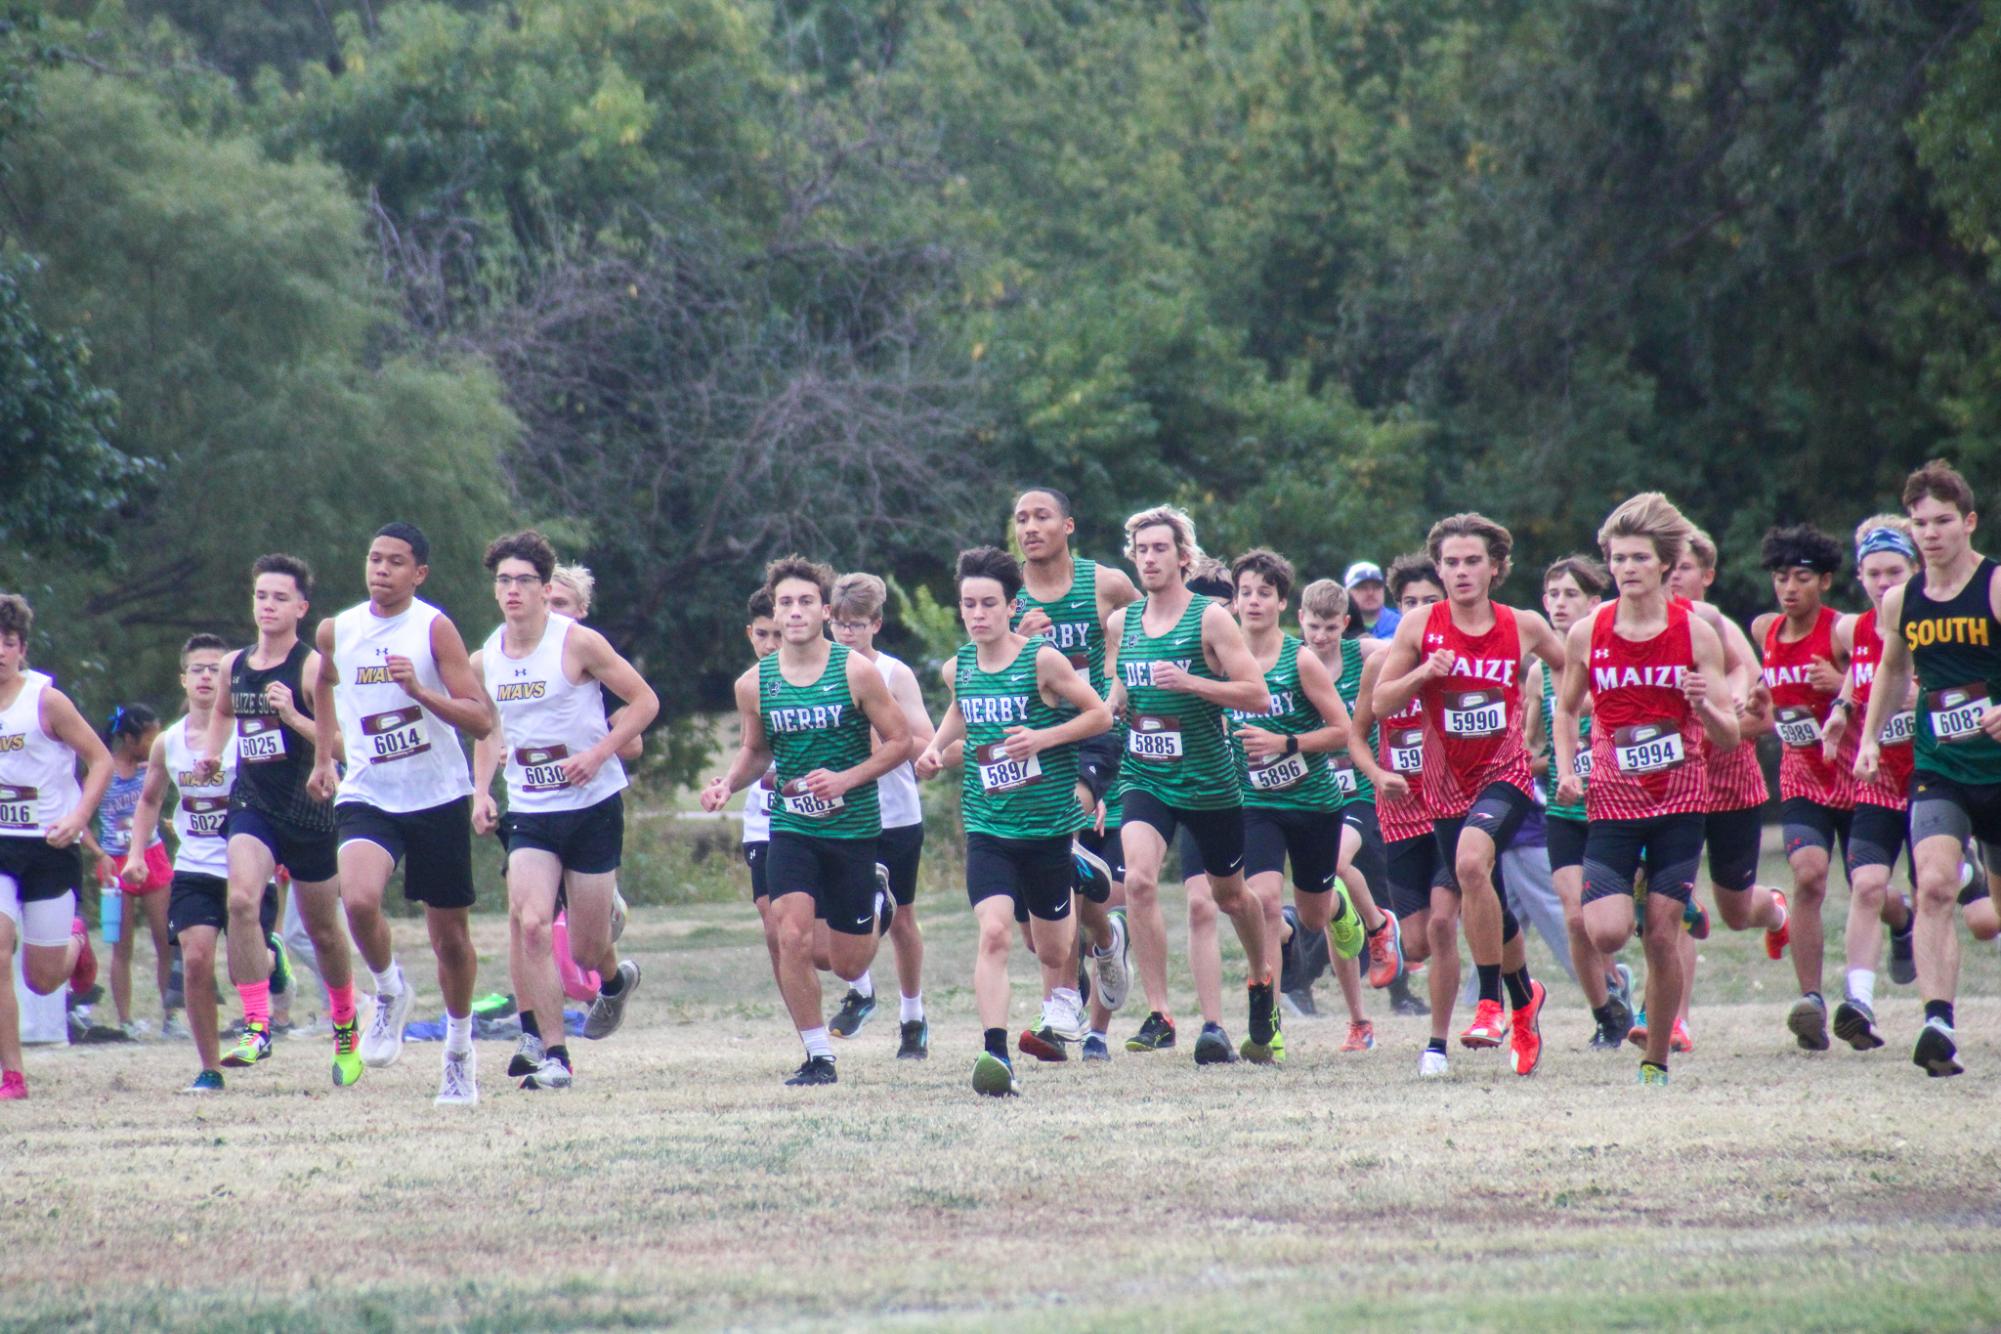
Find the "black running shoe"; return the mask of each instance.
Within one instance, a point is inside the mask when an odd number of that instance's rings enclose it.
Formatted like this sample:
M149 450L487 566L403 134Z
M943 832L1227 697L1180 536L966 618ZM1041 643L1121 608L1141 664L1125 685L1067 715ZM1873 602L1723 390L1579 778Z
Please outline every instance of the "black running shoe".
M815 1056L807 1059L785 1082L786 1086L805 1086L828 1085L837 1083L837 1072L833 1057Z
M1933 1077L1944 1077L1962 1074L1964 1068L1958 1060L1953 1030L1937 1019L1930 1019L1921 1030L1913 1051L1913 1062Z
M1025 1030L1019 1035L1018 1046L1023 1053L1043 1062L1063 1062L1068 1060L1067 1043L1050 1028L1045 1026L1036 1030Z
M1091 992L1089 969L1090 948L1086 940L1084 949L1080 949L1077 976L1077 988L1080 999L1079 1009L1080 1013L1088 1014Z
M1301 948L1304 942L1304 934L1301 928L1296 907L1288 904L1282 908L1283 921L1291 928L1289 937L1282 946L1279 982L1280 991L1294 993L1301 989Z
M1827 1051L1831 1045L1827 1030L1828 1016L1824 999L1815 995L1804 995L1792 1005L1787 1018L1787 1028L1794 1034L1799 1048L1810 1051Z
M1396 979L1387 990L1393 1014L1409 1017L1425 1017L1431 1013L1428 1003L1414 994L1410 988L1407 974Z
M1158 1011L1150 1013L1134 1036L1126 1040L1126 1049L1131 1052L1155 1051L1172 1049L1176 1044L1175 1025Z
M905 1060L923 1060L928 1058L928 1022L922 1019L901 1022L900 1027L901 1040L896 1059Z
M1300 977L1302 985L1310 986L1329 970L1331 961L1328 931L1322 930L1306 931L1300 939L1299 950Z
M1252 984L1248 986L1249 1029L1250 1041L1257 1046L1269 1046L1277 1029L1274 988L1272 982L1268 981L1262 984Z
M1225 1030L1218 1024L1205 1023L1195 1045L1194 1058L1197 1065L1235 1063L1240 1059Z
M1628 989L1623 992L1612 992L1607 995L1608 1020L1599 1027L1611 1036L1610 1046L1615 1048L1624 1042L1634 1023L1634 1015L1623 997L1631 993ZM1599 1045L1594 1037L1593 1046Z
M1913 948L1913 933L1915 923L1913 919L1902 934L1890 932L1890 975L1893 982L1900 985L1909 985L1915 982L1916 976Z
M1624 1045L1624 1034L1616 1034L1610 1025L1601 1020L1595 1027L1589 1046L1593 1050L1616 1050Z
M1885 1045L1883 1039L1875 1032L1873 1012L1869 1006L1852 998L1845 999L1835 1008L1832 1024L1834 1035L1858 1051L1874 1050Z
M872 996L865 998L851 987L840 1008L828 1025L829 1031L833 1036L845 1039L855 1037L876 1009L876 999Z

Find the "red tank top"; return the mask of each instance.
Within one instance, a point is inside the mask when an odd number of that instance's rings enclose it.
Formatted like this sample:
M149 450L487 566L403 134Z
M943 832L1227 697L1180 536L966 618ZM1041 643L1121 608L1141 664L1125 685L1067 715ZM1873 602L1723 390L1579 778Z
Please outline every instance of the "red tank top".
M1403 776L1409 786L1409 795L1400 799L1393 798L1379 787L1377 794L1378 818L1385 842L1398 842L1417 837L1432 837L1432 815L1424 797L1423 773L1425 757L1424 722L1421 696L1414 696L1401 714L1377 725L1377 761L1385 771Z
M1603 605L1593 618L1587 680L1592 699L1593 725L1591 779L1587 792L1587 814L1591 820L1623 820L1706 810L1706 736L1682 690L1684 675L1695 667L1688 607L1669 602L1665 629L1645 641L1635 641L1616 634L1617 602Z
M1435 819L1462 817L1482 790L1496 782L1506 782L1532 797L1531 769L1521 717L1521 648L1515 610L1493 602L1494 625L1485 633L1474 637L1457 629L1448 601L1431 606L1419 649L1427 655L1441 648L1452 651L1456 664L1446 677L1427 682L1421 691L1426 722L1425 794Z
M1763 679L1770 690L1776 729L1781 743L1780 794L1782 799L1803 798L1834 809L1851 809L1854 803L1853 779L1842 765L1853 760L1846 757L1831 766L1823 760L1821 748L1822 725L1836 696L1811 685L1807 671L1816 660L1833 660L1835 653L1833 630L1839 614L1823 606L1814 627L1798 641L1786 642L1781 637L1785 616L1774 616L1765 633ZM1851 729L1842 746L1842 756L1852 757L1856 733Z
M1914 709L1904 708L1893 711L1883 724L1878 777L1869 784L1856 784L1856 802L1903 811L1907 806L1908 783L1913 769ZM1853 728L1860 729L1866 717L1875 675L1881 663L1882 643L1877 627L1877 612L1873 607L1859 616L1854 624L1850 671L1855 709L1850 721ZM1843 746L1850 753L1861 743L1858 730L1854 746Z
M1755 742L1741 739L1737 745L1726 750L1708 747L1706 763L1707 810L1716 814L1763 806L1768 798L1767 784L1757 756ZM1695 604L1682 595L1674 595L1674 604L1692 612Z

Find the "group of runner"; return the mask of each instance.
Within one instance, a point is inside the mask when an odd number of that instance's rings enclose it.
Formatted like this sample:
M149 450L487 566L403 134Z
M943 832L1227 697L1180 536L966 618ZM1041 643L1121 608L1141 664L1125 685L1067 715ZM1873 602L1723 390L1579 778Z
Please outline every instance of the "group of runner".
M1773 529L1762 547L1778 607L1743 630L1706 600L1717 547L1659 492L1633 496L1604 520L1593 555L1567 555L1544 573L1542 612L1495 601L1513 561L1508 529L1475 512L1439 519L1421 550L1304 585L1283 555L1260 547L1223 566L1202 554L1187 514L1162 504L1125 520L1127 573L1071 552L1076 522L1061 491L1036 486L1015 498L1012 545L961 551L953 575L967 641L941 669L949 703L934 727L913 669L879 649L884 582L793 555L770 563L745 617L756 662L735 683L741 744L700 796L713 812L744 791L744 846L774 979L805 1053L790 1085L836 1083L835 1039L854 1037L877 1009L872 964L885 937L895 952L902 1060L930 1055L915 897L924 835L918 785L958 769L968 894L978 923L976 1091L1018 1094L1017 1051L1042 1061L1111 1059L1110 1025L1137 981L1148 1008L1126 1051L1176 1047L1160 883L1172 847L1189 890L1189 966L1201 1012L1197 1064L1286 1061L1285 1015L1311 1012L1313 977L1331 966L1350 1016L1345 1051L1376 1045L1362 981L1431 1024L1418 1075L1447 1075L1463 938L1476 976L1463 1049L1505 1048L1518 1076L1540 1068L1546 990L1527 968L1528 885L1508 885L1503 865L1529 821L1542 824L1565 950L1592 1013L1592 1048L1642 1047L1641 1084L1665 1085L1671 1053L1689 1050L1703 858L1716 915L1792 962L1799 991L1785 1024L1800 1048L1877 1048L1876 967L1887 925L1893 978L1917 984L1926 1015L1912 1058L1931 1075L1956 1074L1957 911L1981 940L2001 933L1989 887L2001 825L2001 570L1974 549L1975 496L1955 469L1936 461L1910 474L1899 513L1865 519L1853 541L1868 610L1847 616L1827 606L1843 545L1806 525ZM419 598L429 546L414 526L389 524L368 548L368 599L300 638L313 576L297 558L267 555L252 570L257 643L239 651L197 634L181 654L187 715L155 736L122 844L127 882L158 880L155 828L170 799L177 837L164 931L183 949L201 1092L270 1054L271 986L286 973L270 885L284 867L328 998L338 1087L397 1060L411 1000L381 901L399 863L406 896L423 904L447 1017L439 1103L474 1102L471 834L498 832L506 850L512 979L524 1032L508 1072L529 1089L570 1084L562 1004L572 976L595 984L585 1036L616 1029L640 971L616 952L624 767L659 705L637 670L559 605L578 592L539 533L509 534L486 551L502 624L470 655L449 618ZM78 844L110 785L135 773L27 661L32 612L0 596L0 943L39 993L86 985L94 964L77 904ZM1754 742L1774 731L1790 891L1757 883L1766 787ZM1823 903L1837 849L1852 888L1840 1000L1825 999ZM1011 1036L1008 957L1018 936L1040 964L1040 1018ZM1218 917L1228 917L1247 968L1243 1041L1225 1030ZM243 1009L242 1038L221 1054L213 974L218 935ZM0 989L0 1097L25 1097L12 990ZM370 1023L360 1031L349 942L375 983ZM1622 949L1639 933L1646 967L1638 1011ZM847 987L831 1021L823 1009L824 972ZM1892 881L1908 848L1914 904Z

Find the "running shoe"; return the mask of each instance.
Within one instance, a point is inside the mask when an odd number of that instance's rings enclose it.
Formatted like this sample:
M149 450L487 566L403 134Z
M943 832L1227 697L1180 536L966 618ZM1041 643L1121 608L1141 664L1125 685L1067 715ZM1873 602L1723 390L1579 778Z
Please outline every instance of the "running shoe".
M469 1047L463 1052L446 1051L443 1055L439 1091L433 1103L442 1106L474 1106L478 1101L476 1070L477 1062L475 1049Z
M1372 988L1379 989L1387 988L1404 970L1400 923L1395 914L1385 910L1383 926L1368 938L1369 968L1369 982Z
M1236 1063L1239 1057L1221 1024L1205 1023L1194 1046L1194 1060L1199 1065Z
M1176 1044L1176 1031L1172 1020L1155 1011L1150 1014L1133 1037L1129 1038L1124 1045L1129 1052L1155 1051L1172 1049Z
M160 1031L161 1038L169 1040L186 1040L192 1037L191 1031L184 1022L170 1012L163 1018Z
M1400 1016L1413 1017L1424 1017L1430 1014L1429 1004L1409 990L1410 974L1407 967L1405 976L1392 985L1389 991L1392 1012Z
M877 1008L875 996L864 997L856 990L851 987L836 1014L827 1025L832 1036L847 1039L856 1036Z
M600 1040L609 1036L619 1028L623 1020L627 1004L641 980L640 968L631 958L619 962L617 973L623 984L616 995L607 995L601 990L590 1006L585 1022L583 1036L590 1040Z
M1354 959L1361 955L1367 943L1367 934L1358 911L1355 907L1346 886L1337 879L1333 888L1335 899L1333 909L1335 915L1327 928L1328 937L1336 953L1343 959Z
M1130 941L1126 911L1120 907L1107 914L1113 939L1110 948L1106 952L1091 951L1091 962L1100 1003L1111 1014L1121 1010L1129 997L1131 982Z
M1350 1020L1347 1037L1339 1051L1346 1052L1358 1052L1372 1050L1377 1045L1372 1022L1365 1020Z
M72 994L81 995L90 991L97 977L97 961L91 946L87 926L80 916L73 919L71 936L80 941L79 952L69 982L69 990ZM18 1096L25 1097L25 1084Z
M1077 999L1072 995L1060 990L1046 999L1043 1006L1041 1030L1051 1032L1066 1043L1081 1042L1090 1030Z
M1052 1029L1044 1027L1036 1030L1025 1030L1019 1035L1018 1044L1022 1052L1042 1062L1062 1062L1068 1060L1067 1045Z
M523 1032L520 1036L506 1071L507 1077L519 1079L534 1073L540 1066L545 1058L545 1044L539 1036Z
M1421 1054L1417 1072L1421 1078L1439 1078L1449 1076L1449 1065L1446 1053L1427 1048Z
M1459 1037L1463 1047L1475 1049L1491 1049L1499 1046L1508 1038L1509 1026L1500 1001L1482 999L1477 1003L1474 1019Z
M973 1087L979 1095L991 1097L1010 1097L1019 1095L1020 1089L1011 1062L988 1051L982 1051L975 1060L972 1076Z
M143 1018L135 1018L124 1022L120 1027L125 1039L132 1041L145 1041L152 1038L154 1031L151 1022Z
M893 893L888 869L882 863L876 863L875 870L877 890L875 907L878 921L878 935L888 935L892 925L897 906Z
M1875 1030L1875 1018L1872 1007L1850 996L1839 1004L1834 1011L1832 1024L1834 1035L1858 1051L1869 1051L1885 1046L1884 1041Z
M24 1074L18 1071L0 1072L0 1101L11 1100L26 1100L29 1096Z
M1801 1049L1811 1051L1826 1051L1830 1046L1827 1009L1824 999L1815 995L1803 995L1792 1005L1787 1018L1787 1025Z
M1616 1000L1626 1016L1626 1022L1630 1024L1632 1015L1632 992L1634 976L1630 967L1623 963L1616 963L1607 975L1608 998Z
M1077 893L1096 902L1105 902L1115 882L1108 863L1097 853L1086 847L1080 840L1073 838L1071 848L1075 873L1075 888Z
M1626 1040L1636 1046L1644 1047L1649 1032L1647 1014L1643 1007L1639 1012L1628 1031Z
M1684 907L1683 922L1685 929L1690 936L1697 940L1704 940L1709 937L1711 928L1710 918L1703 906L1692 895Z
M1643 1062L1640 1067L1637 1082L1640 1086L1651 1087L1666 1087L1669 1083L1669 1074L1666 1069Z
M404 1027L413 1002L413 989L406 982L398 992L386 998L378 993L369 1027L362 1039L360 1050L362 1062L373 1068L383 1068L394 1064L400 1056L404 1040Z
M1279 1020L1276 1010L1275 987L1269 978L1262 984L1252 983L1247 986L1249 1041L1260 1047L1269 1046L1277 1032Z
M272 954L273 964L269 976L269 990L272 995L283 995L290 991L293 979L293 971L290 964L288 953L278 932L272 931L266 933L266 943Z
M1771 894L1781 913L1781 920L1775 928L1768 929L1764 934L1765 949L1769 959L1776 961L1783 958L1785 950L1790 941L1789 920L1789 911L1786 897L1782 891L1774 889Z
M358 1040L357 1021L351 1020L345 1024L334 1024L333 1029L334 1054L332 1068L332 1081L335 1087L353 1086L363 1076L364 1064L357 1053Z
M1539 1028L1539 1016L1546 1000L1546 990L1541 982L1530 980L1530 997L1527 1003L1516 1007L1511 1015L1511 1067L1518 1076L1527 1077L1534 1074L1539 1065L1543 1046Z
M1086 1036L1081 1048L1081 1059L1087 1062L1109 1061L1111 1058L1107 1043L1103 1036L1094 1033Z
M1958 1059L1953 1029L1938 1018L1930 1018L1921 1030L1913 1052L1913 1063L1924 1069L1930 1077L1946 1077L1962 1074L1964 1068Z
M1691 1035L1685 1021L1681 1019L1677 1019L1671 1031L1670 1048L1672 1053L1687 1054L1693 1052L1694 1046Z
M928 1022L922 1019L900 1022L900 1044L895 1058L902 1060L928 1060Z
M1588 1045L1591 1050L1614 1050L1624 1045L1625 1038L1616 1032L1612 1026L1602 1021L1595 1025L1593 1034Z
M566 1090L573 1086L573 1074L570 1067L558 1058L546 1055L537 1067L522 1079L519 1087L524 1090Z
M1284 925L1290 929L1280 948L1279 984L1282 992L1291 992L1301 988L1301 955L1304 936L1297 910L1293 904L1282 905L1281 914Z
M837 1073L834 1059L830 1056L815 1056L809 1058L784 1082L786 1086L797 1087L837 1084Z
M1282 1028L1275 1009L1269 1020L1270 1036L1261 1044L1248 1037L1240 1044L1239 1053L1243 1059L1255 1064L1282 1064L1287 1059ZM1254 998L1252 1028L1257 1029L1256 1017L1257 1003ZM1268 982L1263 989L1268 995L1274 989ZM1254 997L1259 988L1253 988ZM1198 1042L1198 1060L1201 1049Z
M1889 970L1892 981L1900 985L1911 985L1916 979L1913 945L1914 915L1901 934L1894 931L1890 932Z
M1627 1002L1618 991L1608 989L1608 999L1606 1005L1607 1019L1599 1025L1600 1031L1610 1039L1604 1045L1615 1048L1622 1043L1635 1021ZM1597 1047L1601 1045L1595 1035L1592 1046Z
M251 1022L246 1024L244 1032L236 1045L221 1058L223 1066L233 1068L242 1068L251 1066L270 1057L272 1051L268 1023Z
M180 1092L184 1095L200 1096L224 1092L224 1079L220 1071L205 1069L199 1073L191 1083Z

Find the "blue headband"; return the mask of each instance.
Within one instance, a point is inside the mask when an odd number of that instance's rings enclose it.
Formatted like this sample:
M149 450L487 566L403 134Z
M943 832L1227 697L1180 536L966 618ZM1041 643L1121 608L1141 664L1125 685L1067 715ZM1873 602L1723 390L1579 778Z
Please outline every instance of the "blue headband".
M1912 540L1900 530L1888 526L1873 528L1863 536L1857 545L1857 562L1870 555L1887 551L1897 553L1912 561L1917 561L1918 553Z

